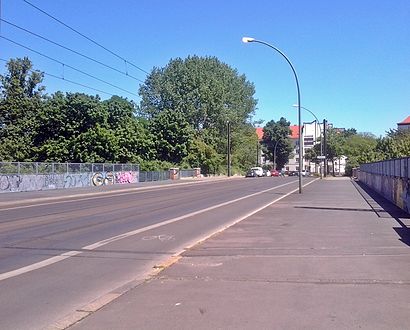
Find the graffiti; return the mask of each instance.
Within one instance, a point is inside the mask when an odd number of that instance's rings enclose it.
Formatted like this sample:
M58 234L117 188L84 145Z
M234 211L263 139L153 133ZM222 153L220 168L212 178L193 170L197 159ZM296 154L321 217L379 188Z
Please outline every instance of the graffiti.
M10 191L8 192L15 191L19 191L19 188L22 181L22 176L18 175L0 175L0 191Z
M126 184L135 183L136 181L136 176L133 172L129 171L130 172L117 172L115 176L116 180L115 183L122 184Z
M88 173L84 173L80 174L65 174L64 177L64 183L63 187L66 188L83 187L90 186L90 174Z
M114 176L112 172L97 172L93 174L91 181L93 186L97 186L108 185L114 184Z
M139 171L109 172L103 172L69 173L65 173L59 174L55 173L39 174L0 174L0 193L10 192L31 191L51 189L74 188L92 186L97 186L117 184L126 184L137 183L139 178Z
M63 187L64 181L63 175L59 174L46 174L42 176L44 180L42 184L43 185L42 189L54 189Z
M402 203L402 209L404 209L408 214L410 211L410 186L409 181L407 181L404 186L404 188L401 195Z

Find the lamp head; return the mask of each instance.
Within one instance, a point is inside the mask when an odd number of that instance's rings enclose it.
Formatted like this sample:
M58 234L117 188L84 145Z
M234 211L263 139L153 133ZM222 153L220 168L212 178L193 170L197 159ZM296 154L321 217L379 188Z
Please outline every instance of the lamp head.
M298 107L298 104L293 104L292 107Z
M242 40L242 42L247 43L252 42L256 39L249 37L243 37Z

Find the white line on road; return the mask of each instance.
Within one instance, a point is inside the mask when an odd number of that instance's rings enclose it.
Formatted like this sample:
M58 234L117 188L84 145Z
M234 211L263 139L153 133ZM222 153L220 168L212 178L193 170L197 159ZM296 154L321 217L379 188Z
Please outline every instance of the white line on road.
M86 251L91 251L108 244L129 237L160 227L165 226L202 213L224 206L252 197L271 191L296 182L295 180L281 185L248 195L229 201L209 207L174 218L155 224L131 231L85 246L78 250L70 251L18 269L0 274L0 281L20 275L48 266L71 257L76 256ZM228 226L230 226L260 211L265 208L297 191L298 189L292 191L257 209L238 219L233 223ZM314 180L306 184L307 185L315 181Z

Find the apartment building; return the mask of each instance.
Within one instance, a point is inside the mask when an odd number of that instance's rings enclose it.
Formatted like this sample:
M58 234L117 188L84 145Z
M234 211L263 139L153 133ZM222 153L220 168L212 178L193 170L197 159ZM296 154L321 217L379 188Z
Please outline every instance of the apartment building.
M303 155L316 144L323 140L323 123L319 123L316 121L311 122L304 122L302 128L302 139L303 143L302 148ZM291 172L299 172L299 125L290 125L291 134L290 137L293 147L293 151L289 159L288 163L284 166L284 170ZM328 173L334 173L337 175L344 175L347 158L343 156L333 161L334 162L329 161L327 165ZM323 164L319 164L316 162L307 160L303 157L302 165L303 164L302 170L308 171L311 173L315 173L319 175L321 171L324 173ZM257 133L260 141L263 135L263 128L257 128ZM332 124L328 123L326 128L332 128L341 132L345 130L342 128L334 128ZM265 164L266 160L263 154L261 152L260 157L261 164Z

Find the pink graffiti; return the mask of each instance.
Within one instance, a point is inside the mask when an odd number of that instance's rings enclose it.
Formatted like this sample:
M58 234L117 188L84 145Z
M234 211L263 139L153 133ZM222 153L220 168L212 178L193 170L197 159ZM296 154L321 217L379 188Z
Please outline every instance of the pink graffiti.
M125 184L134 183L136 182L136 178L135 173L131 172L117 172L116 175L116 183L121 184Z

